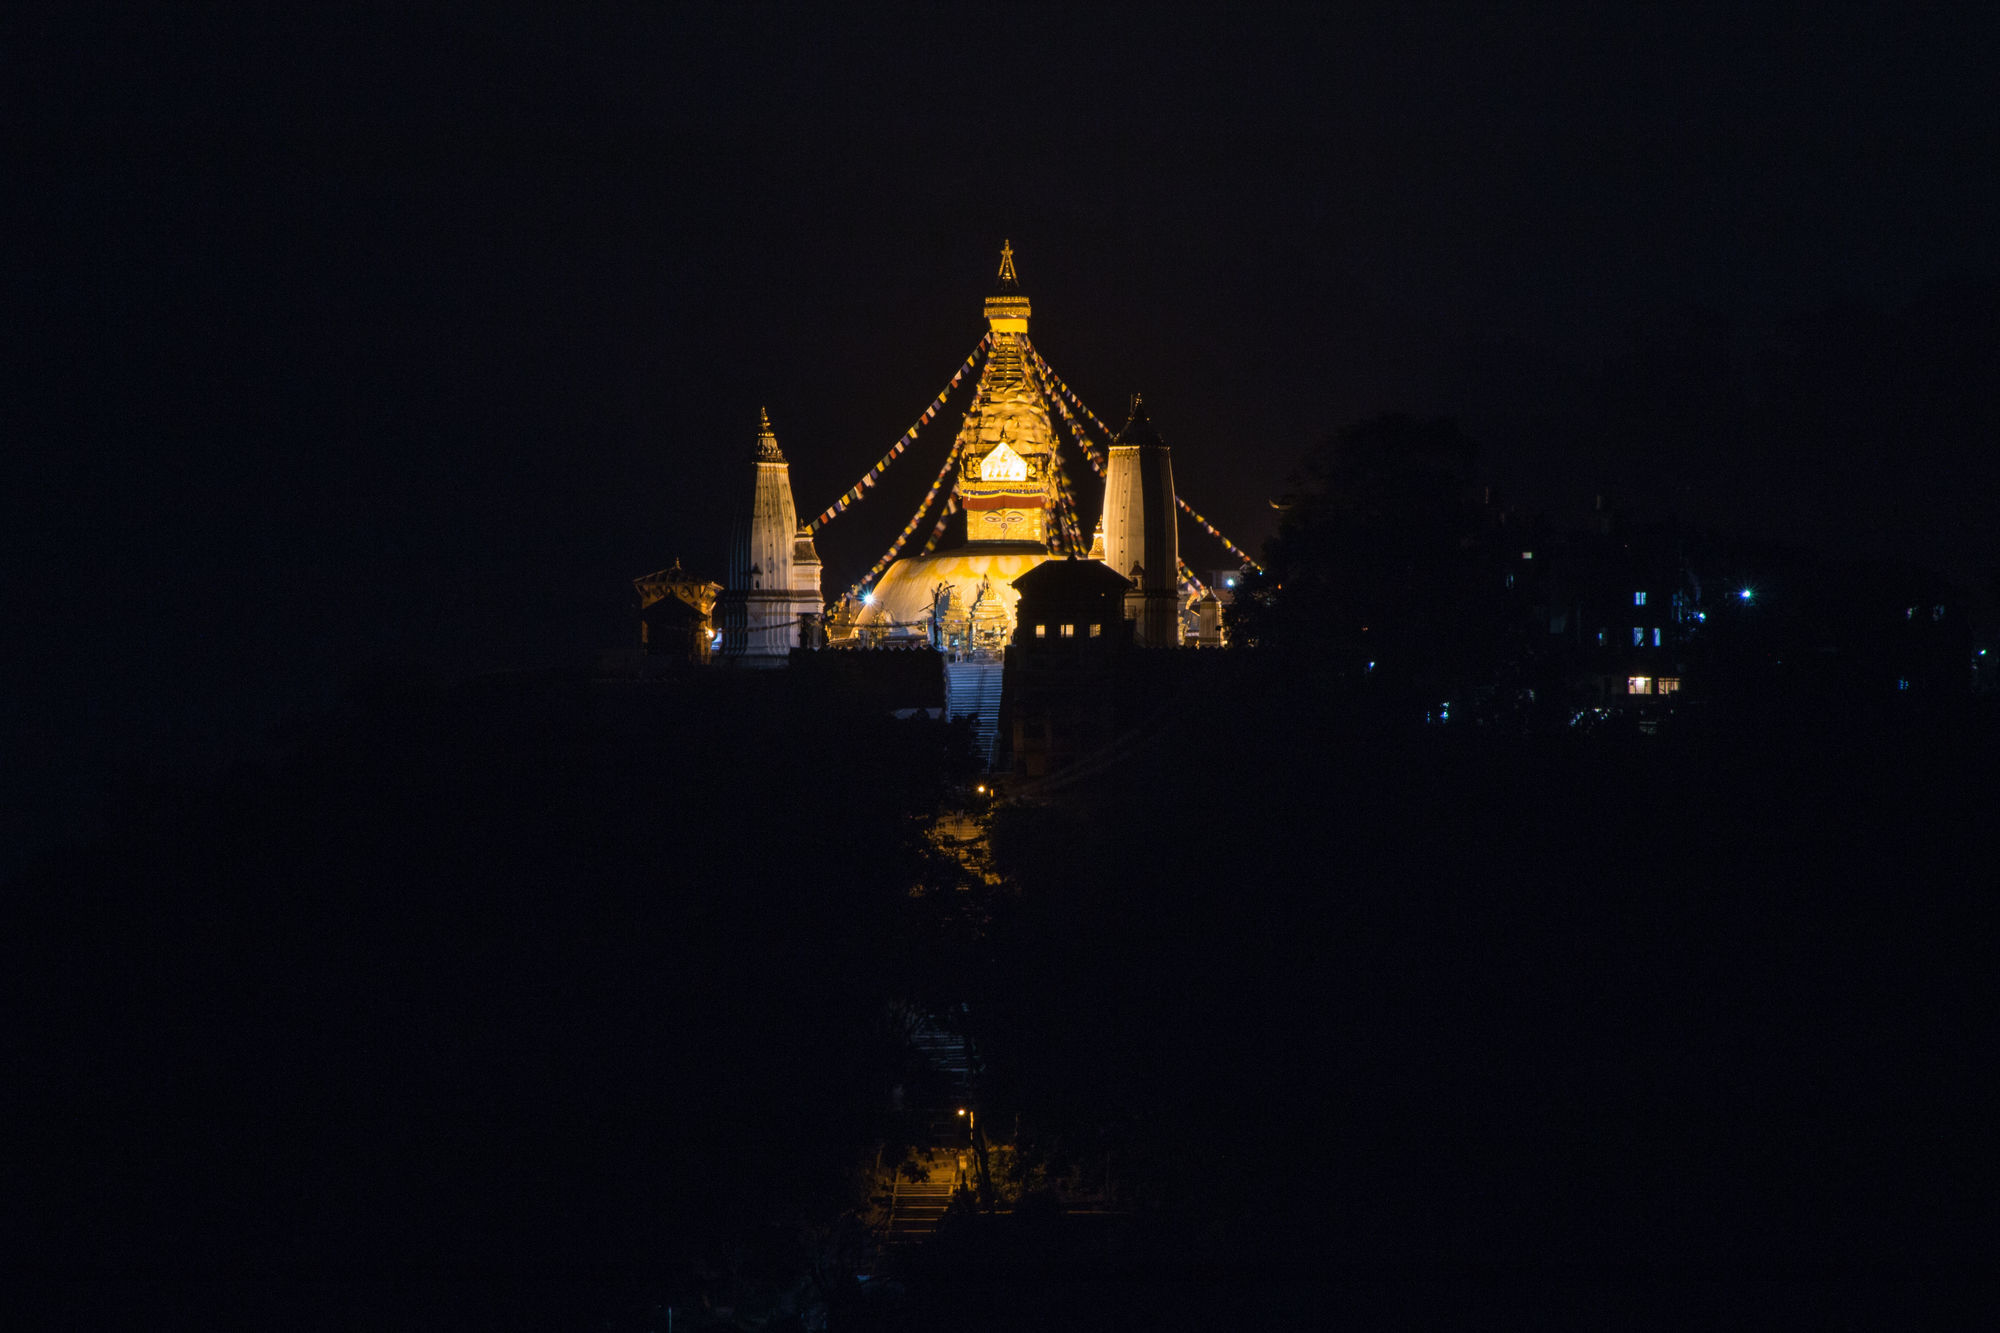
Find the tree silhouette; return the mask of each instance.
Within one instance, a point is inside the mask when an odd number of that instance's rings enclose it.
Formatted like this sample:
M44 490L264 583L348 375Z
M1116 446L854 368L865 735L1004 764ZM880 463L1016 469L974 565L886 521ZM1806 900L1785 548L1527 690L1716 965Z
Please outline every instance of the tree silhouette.
M1267 576L1247 581L1230 621L1237 640L1316 662L1315 679L1362 683L1398 703L1441 699L1491 677L1501 626L1492 518L1475 481L1476 446L1451 420L1389 415L1345 427L1308 456L1277 505L1282 512L1279 531L1266 548Z

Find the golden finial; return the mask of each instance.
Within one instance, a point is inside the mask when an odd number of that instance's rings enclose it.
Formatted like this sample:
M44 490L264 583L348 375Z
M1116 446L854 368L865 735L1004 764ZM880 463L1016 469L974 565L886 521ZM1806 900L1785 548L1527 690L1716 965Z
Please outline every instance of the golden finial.
M1003 241L999 274L994 293L986 299L985 312L995 333L1025 333L1030 312L1028 299L1022 294L1013 260L1011 241Z
M768 418L768 411L760 406L760 420L756 456L759 461L776 462L785 461Z

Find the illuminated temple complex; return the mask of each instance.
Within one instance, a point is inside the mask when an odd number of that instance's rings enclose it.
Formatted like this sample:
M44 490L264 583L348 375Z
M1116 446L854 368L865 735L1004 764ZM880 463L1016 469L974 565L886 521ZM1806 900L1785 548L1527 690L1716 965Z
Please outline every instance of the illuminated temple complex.
M891 564L856 615L852 608L834 626L837 638L878 642L920 635L948 650L998 651L1012 633L1019 596L1013 581L1051 557L1062 504L1057 489L1059 455L1049 405L1029 372L1025 345L1031 307L1019 288L1010 250L1004 251L998 291L984 302L989 334L985 364L952 450L958 471L957 500L965 516L965 543L957 549L901 558Z
M649 650L726 666L778 668L803 649L847 653L928 647L946 657L953 714L969 711L967 691L977 689L990 758L1003 655L1012 698L1038 697L1017 683L1068 653L1078 662L1111 661L1129 650L1221 645L1221 601L1180 557L1179 518L1184 512L1236 557L1235 569L1253 562L1175 494L1170 451L1134 394L1124 426L1114 432L1059 378L1029 339L1030 301L1021 288L1010 246L1003 246L996 286L984 302L985 334L942 393L855 486L809 522L798 519L787 464L768 418L761 421L748 456L743 489L728 498L734 522L724 584L698 584L677 568L638 580ZM875 494L877 477L906 452L976 365L979 371L955 436L929 491L883 556L841 595L823 589L814 533ZM1064 449L1103 482L1103 504L1085 528L1072 479L1090 475L1065 463ZM1017 724L1016 751L1034 739Z

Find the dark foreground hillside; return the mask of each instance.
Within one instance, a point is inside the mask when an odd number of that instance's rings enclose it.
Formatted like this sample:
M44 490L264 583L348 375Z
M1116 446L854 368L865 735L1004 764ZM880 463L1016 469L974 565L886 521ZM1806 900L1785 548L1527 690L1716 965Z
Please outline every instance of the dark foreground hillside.
M783 1258L803 1225L846 1208L899 1054L883 1009L902 984L895 910L921 868L916 850L944 783L950 736L938 722L899 722L777 675L620 692L555 677L493 679L453 689L393 675L360 685L343 708L300 729L278 760L208 780L135 792L115 834L10 884L6 910L10 1139L4 1247L18 1290L49 1290L65 1323L74 1297L137 1319L181 1303L339 1327L374 1300L390 1326L469 1322L558 1328L697 1296L700 1272Z
M1583 1290L1622 1323L1655 1296L1758 1285L1790 1302L1977 1289L1999 1234L1994 1087L1998 748L1989 716L1847 725L1834 717L1727 735L1528 738L1376 726L1367 709L1317 699L1311 681L1253 676L1188 697L1179 721L1117 775L1000 817L995 853L1020 895L1003 915L972 1011L991 1063L990 1098L1020 1116L1023 1151L1061 1169L1107 1174L1143 1219L1127 1249L1137 1271L1209 1279L1250 1298L1302 1281L1349 1293L1458 1294L1473 1308L1505 1291L1552 1311Z
M5 1247L10 1276L59 1323L131 1324L170 1309L291 1326L654 1328L720 1289L811 1290L816 1244L854 1207L906 1055L889 1013L900 998L958 1011L986 1062L977 1100L1011 1217L954 1217L929 1246L881 1261L878 1297L821 1268L827 1328L1361 1326L1411 1308L1568 1311L1625 1327L1663 1300L1769 1313L1933 1298L1979 1279L1994 1237L1995 736L1990 718L1791 721L1763 732L1533 738L1391 726L1301 674L1231 657L1160 715L1121 765L994 812L995 886L968 890L922 836L952 789L965 736L858 702L850 683L803 672L620 691L549 676L440 686L384 677L286 741L281 758L213 780L135 791L113 833L8 886L9 1142Z

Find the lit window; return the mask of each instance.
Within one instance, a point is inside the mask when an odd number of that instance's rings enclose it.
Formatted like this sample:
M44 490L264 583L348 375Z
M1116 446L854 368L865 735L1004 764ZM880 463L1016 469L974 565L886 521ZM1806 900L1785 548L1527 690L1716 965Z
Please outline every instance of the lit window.
M1532 560L1535 554L1531 551L1523 551L1520 556L1524 560Z
M1102 629L1102 624L1093 623L1088 628L1089 637L1099 637Z
M1910 686L1908 678L1899 678L1897 682L1897 689L1900 691L1907 691Z
M1597 645L1601 647L1605 646L1607 641L1607 631L1600 629L1597 634Z
M1060 635L1063 637L1074 637L1075 625L1066 623L1060 626Z
M1044 624L1038 624L1034 626L1035 633L1035 637L1046 637L1047 633L1047 626Z
M1508 572L1505 576L1505 588L1512 589L1515 585L1515 576L1512 572Z
M1644 606L1647 602L1647 593L1644 591L1635 591L1633 595L1633 604L1636 606Z
M1634 627L1631 632L1632 638L1632 646L1637 647L1644 647L1645 633L1643 628L1639 627Z
M1656 692L1663 695L1677 692L1680 685L1679 679L1671 677L1660 677L1656 683Z
M1656 648L1662 646L1662 630L1658 627L1654 627L1651 632L1651 638L1652 646Z
M1647 694L1651 692L1651 678L1643 676L1628 677L1628 694L1637 695Z

